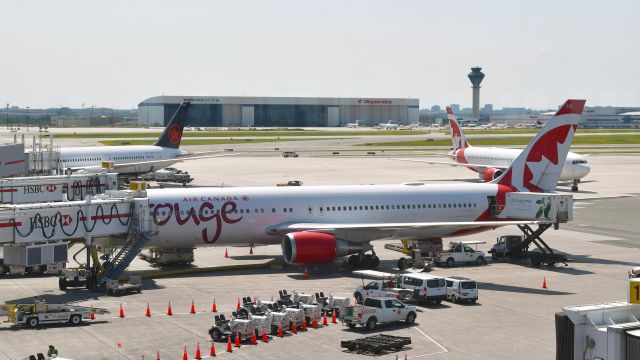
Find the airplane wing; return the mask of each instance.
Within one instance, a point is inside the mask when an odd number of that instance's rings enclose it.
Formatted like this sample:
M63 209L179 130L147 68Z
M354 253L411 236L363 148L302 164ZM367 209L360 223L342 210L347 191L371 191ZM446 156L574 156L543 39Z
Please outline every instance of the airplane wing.
M406 161L411 162L417 162L431 164L445 165L472 168L482 168L480 169L495 168L505 170L509 167L507 166L502 166L496 165L496 166L485 164L460 163L454 162L445 162L425 160L409 159L391 158L390 160Z
M221 154L217 153L211 153L207 155L201 155L201 153L197 153L195 154L190 154L173 158L157 160L142 161L138 162L121 163L113 165L114 170L119 171L127 170L130 171L135 171L136 166L146 165L153 165L157 170L174 164L180 162L191 160L219 157L234 156L244 154L242 153L225 153ZM70 168L72 172L99 172L105 170L100 166L74 167Z
M266 233L270 235L283 235L291 232L304 231L313 231L336 232L347 236L350 234L358 237L364 233L367 234L374 232L381 235L380 240L390 235L395 231L399 230L416 229L416 230L429 228L436 229L440 228L442 229L454 227L462 230L463 229L483 227L497 227L511 225L526 225L539 224L540 221L521 220L523 221L482 221L460 222L426 222L404 223L284 223L271 226L266 229Z

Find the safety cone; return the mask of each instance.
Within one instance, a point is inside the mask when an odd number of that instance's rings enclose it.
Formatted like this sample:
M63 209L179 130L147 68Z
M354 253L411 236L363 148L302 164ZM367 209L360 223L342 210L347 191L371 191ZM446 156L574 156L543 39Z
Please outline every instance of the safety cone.
M227 347L226 351L230 353L233 352L232 346L230 338L230 335L228 338Z
M91 308L90 316L90 320L95 320L95 315L93 311L93 308Z
M266 329L266 328L265 326L262 337L262 342L264 343L268 343L268 337Z
M240 298L238 298L237 303L236 310L239 310L241 307L240 302Z
M331 323L335 324L337 323L336 314L335 310L333 311L332 312L332 316Z
M257 341L256 332L255 329L252 335L251 340L252 345L257 345Z
M283 331L282 324L279 324L278 331L278 337L281 337L282 339L283 335Z
M198 360L202 359L201 352L199 344L199 342L197 342L197 344L195 354L195 359L199 359Z
M157 352L157 355L156 360L161 360L160 354L158 350Z
M297 334L297 327L295 323L292 323L291 330L291 331L293 334Z
M241 346L241 337L239 332L238 332L236 337L235 340L235 347L238 348Z
M211 343L210 353L209 356L212 357L216 357L215 343L213 340Z
M305 320L302 324L302 329L303 331L307 331L307 325Z
M119 315L120 318L124 318L125 316L124 310L123 309L122 304L120 304Z
M226 258L230 257L228 255L228 252L226 248L225 251L224 257Z
M312 324L312 328L317 329L318 325L316 319L313 319Z
M191 314L195 314L196 312L195 307L193 299L192 302L190 312Z
M304 279L308 279L309 278L309 274L307 268L305 268L304 273Z
M184 348L183 356L182 360L189 360L188 357L186 346Z
M167 310L167 314L168 316L172 316L173 315L172 311L172 307L170 301L169 301Z
M323 318L323 322L322 325L324 326L328 326L328 322L326 314L325 314Z
M147 317L151 317L150 306L149 308L149 304L148 302L146 309L146 311L145 316Z
M546 277L544 277L542 287L543 289L547 289L548 288L547 286Z
M212 308L212 312L216 313L217 312L217 308L215 298L213 300Z

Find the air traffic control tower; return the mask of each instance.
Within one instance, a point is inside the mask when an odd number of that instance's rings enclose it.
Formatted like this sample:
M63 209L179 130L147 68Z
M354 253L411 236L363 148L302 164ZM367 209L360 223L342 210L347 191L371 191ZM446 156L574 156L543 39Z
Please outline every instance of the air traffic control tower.
M480 84L485 76L485 74L481 72L482 68L480 67L472 67L471 72L467 75L472 84L473 94L473 105L472 109L474 118L479 120L480 112Z

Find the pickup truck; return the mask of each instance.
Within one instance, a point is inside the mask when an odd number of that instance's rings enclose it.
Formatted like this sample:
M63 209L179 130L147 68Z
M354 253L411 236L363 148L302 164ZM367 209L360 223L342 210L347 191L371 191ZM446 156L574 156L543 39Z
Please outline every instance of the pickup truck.
M469 244L474 244L483 243L485 242L451 242L449 250L442 252L436 256L435 260L436 264L440 265L444 264L448 267L452 267L458 263L474 263L478 265L481 265L485 263L485 253L482 251L475 250L470 247Z
M417 312L415 305L407 305L392 297L383 297L379 298L365 298L363 305L346 307L344 312L340 316L341 322L350 328L354 328L358 325L363 325L369 330L373 330L380 324L403 321L408 325L413 325L415 321Z
M389 280L381 279L379 280L374 280L362 286L356 288L354 295L355 298L358 303L362 303L365 298L370 297L392 297L403 301L407 301L411 299L414 291L395 287L397 286L395 280L387 279Z

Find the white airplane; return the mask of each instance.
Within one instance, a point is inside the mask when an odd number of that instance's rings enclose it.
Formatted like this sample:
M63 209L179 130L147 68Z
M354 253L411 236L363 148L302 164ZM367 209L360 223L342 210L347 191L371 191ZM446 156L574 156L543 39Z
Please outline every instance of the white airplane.
M349 123L347 124L347 128L358 128L359 126L359 120L356 120L355 123Z
M443 162L408 159L401 159L407 161L435 164L441 164L466 167L478 173L479 177L487 182L491 181L502 175L505 171L521 153L523 150L506 148L490 147L472 147L467 140L463 130L456 119L451 108L447 107L448 120L450 126L453 146L453 150L447 154L456 162ZM578 182L590 172L590 167L587 160L583 156L569 151L562 167L562 171L559 178L560 181L573 181L572 191L578 191Z
M157 170L185 160L211 157L215 157L214 152L190 153L179 148L190 102L184 102L180 106L154 145L108 146L86 147L69 147L61 148L58 161L58 169L74 172L93 172L102 171L102 162L112 162L114 170L121 174L142 174Z
M584 106L585 100L568 100L558 112L534 138L512 163L502 176L488 183L423 184L331 186L201 188L176 189L149 189L147 193L154 234L145 246L155 248L190 248L204 246L247 246L251 244L281 244L284 259L287 263L306 264L333 262L337 257L351 255L349 262L357 264L363 258L375 267L379 261L374 254L363 254L373 249L370 241L397 238L429 239L450 237L479 232L506 225L535 224L535 221L508 221L492 217L488 198L499 207L504 205L507 192L547 192L555 189Z
M380 123L378 126L379 128L387 130L393 130L397 129L400 125L395 123L392 123L392 120L390 120L386 123Z

